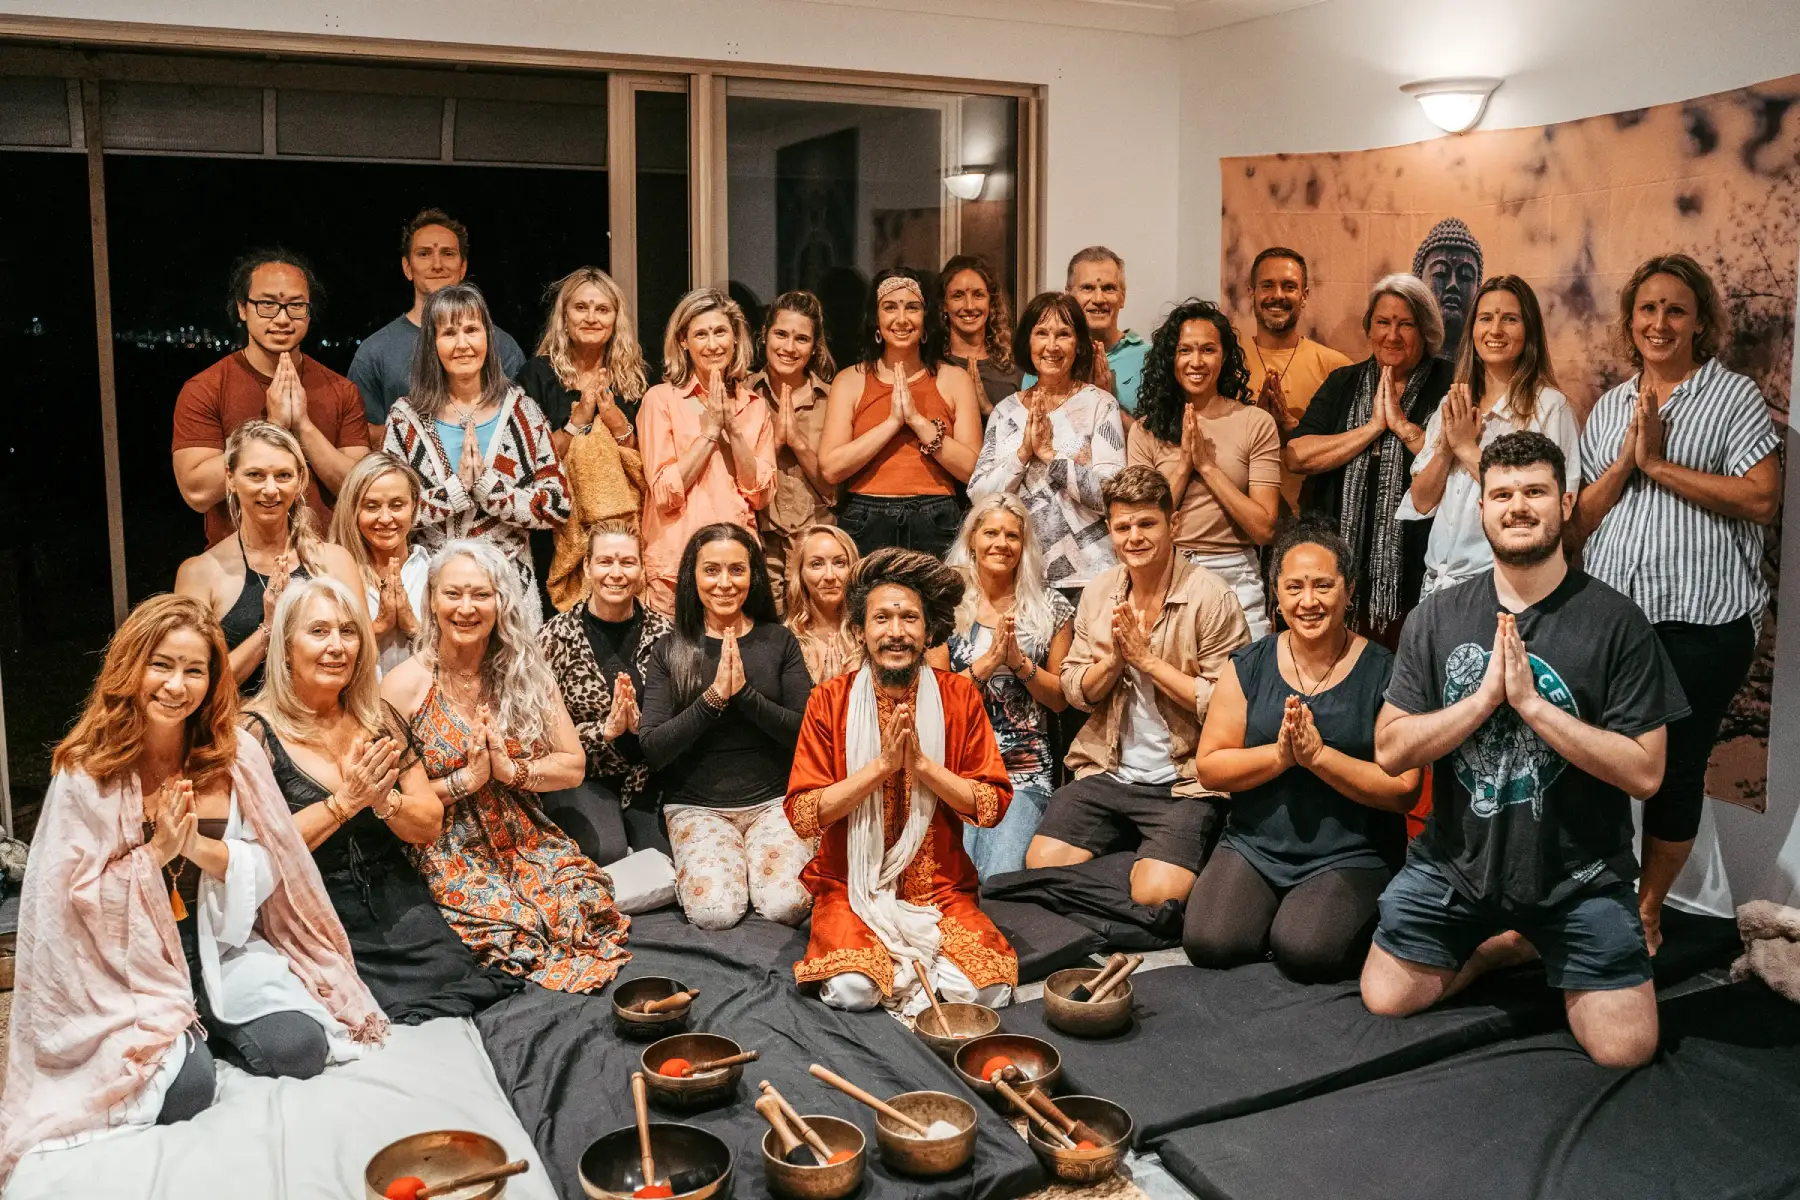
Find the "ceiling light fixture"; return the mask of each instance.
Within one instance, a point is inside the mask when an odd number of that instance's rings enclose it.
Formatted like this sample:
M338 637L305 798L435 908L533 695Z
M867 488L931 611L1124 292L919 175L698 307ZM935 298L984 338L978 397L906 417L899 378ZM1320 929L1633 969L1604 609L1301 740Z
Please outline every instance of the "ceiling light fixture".
M964 201L973 201L978 198L985 185L990 170L984 167L966 167L959 171L947 174L944 178L945 189L953 196Z
M1448 133L1459 133L1469 130L1480 121L1491 95L1502 83L1501 79L1488 77L1460 77L1419 81L1402 85L1400 90L1418 101L1426 116L1434 125Z

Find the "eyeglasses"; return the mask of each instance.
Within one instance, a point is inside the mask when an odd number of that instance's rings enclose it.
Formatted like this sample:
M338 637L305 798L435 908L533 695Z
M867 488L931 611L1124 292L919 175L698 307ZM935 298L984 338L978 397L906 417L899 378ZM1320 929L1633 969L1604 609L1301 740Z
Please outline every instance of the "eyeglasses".
M253 299L248 302L261 319L272 320L285 311L291 320L304 320L309 318L312 307L308 300L295 300L283 302L273 300Z

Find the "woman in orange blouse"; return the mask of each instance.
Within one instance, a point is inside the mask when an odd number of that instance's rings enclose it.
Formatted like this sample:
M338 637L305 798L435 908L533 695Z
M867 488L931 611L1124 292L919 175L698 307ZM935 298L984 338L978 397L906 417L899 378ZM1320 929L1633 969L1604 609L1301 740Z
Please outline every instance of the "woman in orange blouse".
M966 370L944 361L945 332L934 294L913 270L889 269L877 275L872 285L864 341L865 361L837 375L830 390L819 456L826 483L846 485L837 523L854 538L861 555L886 546L919 549L941 559L955 539L961 523L955 485L968 482L980 450L982 433L977 386Z
M746 385L753 346L745 317L737 304L719 290L704 288L687 293L671 315L664 338L664 382L646 392L638 416L638 434L649 492L642 521L646 604L667 616L673 613L675 582L681 556L691 533L710 524L729 521L756 532L755 514L772 496L776 478L776 448L767 406Z

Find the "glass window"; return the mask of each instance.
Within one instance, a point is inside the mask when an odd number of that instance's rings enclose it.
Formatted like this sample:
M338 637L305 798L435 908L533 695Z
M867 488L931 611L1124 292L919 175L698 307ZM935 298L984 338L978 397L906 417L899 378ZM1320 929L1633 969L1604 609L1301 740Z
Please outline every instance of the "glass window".
M690 288L688 95L684 92L641 90L635 93L636 139L637 306L639 334L651 383L661 380L664 328L678 301Z

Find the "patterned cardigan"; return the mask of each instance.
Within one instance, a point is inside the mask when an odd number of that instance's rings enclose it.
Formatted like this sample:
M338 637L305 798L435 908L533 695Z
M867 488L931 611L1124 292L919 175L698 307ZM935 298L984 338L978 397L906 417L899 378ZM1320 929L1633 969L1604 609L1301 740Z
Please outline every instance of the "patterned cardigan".
M612 703L613 679L602 673L582 623L584 602L547 620L539 630L539 644L559 685L563 700L587 756L587 772L615 787L626 806L645 790L651 771L646 763L628 761L615 746L600 736ZM643 620L640 638L633 660L640 678L635 681L641 701L642 681L654 644L673 628L670 619L640 604Z
M570 494L550 437L549 427L538 405L515 384L501 403L500 422L487 447L485 469L471 490L464 487L432 422L417 412L405 398L396 402L388 417L383 450L406 460L420 476L425 490L413 526L418 539L430 552L456 538L484 538L493 542L517 566L535 605L536 590L527 529L550 529L567 521L571 512Z

